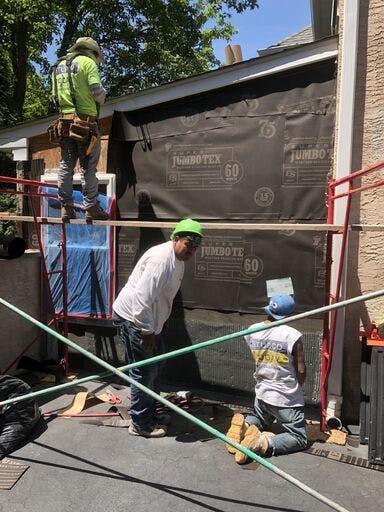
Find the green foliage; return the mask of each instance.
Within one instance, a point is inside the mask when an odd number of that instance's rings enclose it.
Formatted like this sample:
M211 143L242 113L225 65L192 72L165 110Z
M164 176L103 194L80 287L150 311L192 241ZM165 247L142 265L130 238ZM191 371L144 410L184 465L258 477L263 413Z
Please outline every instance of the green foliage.
M12 213L16 212L16 195L10 194L1 194L1 189L14 189L15 186L6 183L0 182L0 212L8 212ZM8 177L16 177L15 164L10 157L10 156L4 153L0 152L0 175ZM6 221L0 221L0 236L5 235L13 235L16 231L16 227L14 222Z
M10 114L6 113L0 117L0 121L4 124L24 120L24 106L27 87L27 79L28 73L32 73L32 63L40 64L42 60L41 56L52 42L53 32L57 29L55 23L56 15L51 3L43 0L1 0L0 21L0 46L5 55L3 59L9 64L6 69L3 78L10 86L8 108Z
M213 53L212 44L215 39L229 40L236 32L230 21L230 13L228 6L239 11L257 6L257 2L252 0L241 2L234 1L228 2L213 0L198 0L194 1L178 0L163 1L159 0L148 1L144 0L129 1L123 0L112 0L108 2L98 2L97 9L93 7L92 12L83 12L81 22L72 36L71 40L83 34L92 35L99 41L107 58L107 64L101 71L110 96L124 94L129 86L133 86L135 90L139 90L203 72L218 66L220 62ZM64 54L67 47L63 46L60 50ZM68 20L68 11L64 19Z
M27 75L26 91L25 100L23 108L23 120L35 119L39 117L46 116L50 113L50 90L46 80L35 72L30 70Z
M12 195L6 194L0 194L0 211L14 213L16 210L16 197ZM14 222L8 221L0 221L0 236L6 235L7 236L14 235L16 232L16 226Z
M1 70L0 77L0 124L9 124L12 120L11 110L12 86L12 71L11 64L9 56L4 47L0 45L0 66Z
M4 72L4 97L9 100L0 112L0 123L7 123L48 114L49 109L47 81L49 66L46 52L51 45L57 46L57 55L61 57L79 36L90 36L97 40L105 53L107 60L101 71L104 84L108 90L109 97L124 94L129 86L139 90L206 71L221 64L212 51L212 44L215 39L223 39L229 41L236 31L230 22L231 12L257 8L257 0L150 0L52 0L0 0L0 63Z

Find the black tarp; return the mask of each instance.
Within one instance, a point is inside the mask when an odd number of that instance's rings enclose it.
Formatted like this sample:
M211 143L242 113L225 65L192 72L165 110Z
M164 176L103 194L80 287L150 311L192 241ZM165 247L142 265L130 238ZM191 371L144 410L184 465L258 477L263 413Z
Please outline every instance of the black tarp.
M221 220L325 220L325 187L330 167L333 139L334 113L334 62L332 61L229 87L139 111L114 113L110 139L108 168L118 174L118 207L122 218L137 218L140 200L144 198L150 205L149 212L157 218L176 219L192 215L198 219Z
M117 174L118 211L122 219L159 220L176 220L188 216L205 221L277 223L281 222L320 223L326 221L326 185L331 168L334 128L335 61L333 59L270 76L246 81L217 90L140 110L114 113L109 143L108 170ZM182 288L183 304L189 307L251 312L266 300L266 280L289 276L293 280L295 296L301 310L322 305L324 290L324 234L314 232L208 231L202 248L188 267ZM169 234L155 229L130 232L122 228L118 237L118 262L117 269L118 291L124 283L137 257L149 246L165 240Z
M324 233L301 231L265 231L209 230L204 237L202 244L192 261L185 263L185 273L181 289L182 300L185 307L256 313L259 307L266 304L266 280L291 277L298 311L321 306L324 300L324 281L325 271L324 248ZM125 284L133 267L139 256L151 245L169 240L170 230L155 230L128 228L121 228L119 235L119 248L117 270L118 281L117 285L118 291Z

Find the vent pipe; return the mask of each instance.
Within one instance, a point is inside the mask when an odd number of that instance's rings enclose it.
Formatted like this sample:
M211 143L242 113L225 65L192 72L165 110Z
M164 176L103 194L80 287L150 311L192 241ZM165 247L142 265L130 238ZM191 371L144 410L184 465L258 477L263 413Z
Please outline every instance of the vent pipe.
M225 65L230 65L244 61L243 60L242 53L240 45L227 45L225 48Z

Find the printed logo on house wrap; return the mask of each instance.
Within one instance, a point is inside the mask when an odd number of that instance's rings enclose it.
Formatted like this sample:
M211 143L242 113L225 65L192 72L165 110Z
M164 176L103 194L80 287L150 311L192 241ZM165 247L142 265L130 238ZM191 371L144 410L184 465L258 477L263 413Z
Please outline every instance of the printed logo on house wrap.
M286 230L288 229L281 230L277 231L278 236L279 235L288 237L293 236L296 234L296 230L294 229Z
M227 183L234 184L240 182L244 174L242 165L239 161L235 160L229 160L222 166L221 173L222 180Z
M139 239L132 236L132 231L129 233L121 231L118 237L117 249L118 269L117 275L118 275L118 286L119 290L126 282L134 267L135 260L137 253L139 245Z
M166 184L166 188L178 189L201 190L201 189L220 190L230 189L232 185L238 183L243 177L243 167L241 163L233 158L234 151L233 147L213 147L191 146L174 146L167 152L167 161Z
M33 249L39 249L38 237L37 236L36 232L33 230L32 229L29 233L28 238L28 248Z
M211 237L205 236L201 246L195 257L195 278L211 281L241 282L247 284L251 284L253 280L260 276L263 271L263 262L260 257L254 254L253 243L246 242L240 237L233 236L221 237Z
M267 207L271 206L274 200L275 196L273 190L268 187L259 187L261 188L257 189L254 195L254 200L257 205L261 207Z
M185 126L189 128L194 126L198 123L200 119L200 115L198 111L196 109L192 108L187 108L183 116L180 117L181 123Z
M325 284L326 272L326 242L325 235L313 235L314 259L314 286L319 288L323 288Z
M310 140L306 139L292 141L284 146L283 186L288 187L324 187L327 182L327 177L331 164L331 157L333 149L329 139L323 140L319 140L312 138Z
M275 121L271 121L267 119L268 120L259 120L259 129L258 133L260 137L266 138L268 139L273 138L276 134L276 128Z

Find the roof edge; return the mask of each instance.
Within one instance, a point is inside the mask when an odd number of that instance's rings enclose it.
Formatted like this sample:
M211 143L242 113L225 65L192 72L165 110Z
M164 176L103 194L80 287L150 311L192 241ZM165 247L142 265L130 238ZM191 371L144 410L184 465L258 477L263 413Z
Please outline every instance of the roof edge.
M101 107L100 118L111 116L114 111L132 111L175 100L216 89L281 72L313 63L337 57L337 35L321 40L287 49L284 51L250 59L239 63L234 64L155 87L109 100ZM6 149L14 146L15 142L22 138L38 135L44 132L57 115L47 117L25 122L20 124L0 129L0 149Z

